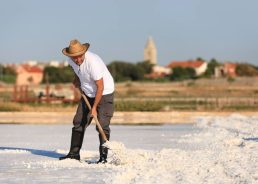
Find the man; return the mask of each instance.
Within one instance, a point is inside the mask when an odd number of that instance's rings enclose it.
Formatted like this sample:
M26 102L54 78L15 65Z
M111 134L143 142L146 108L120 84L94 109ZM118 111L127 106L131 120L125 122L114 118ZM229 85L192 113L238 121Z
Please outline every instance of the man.
M113 115L114 82L112 77L106 66L100 57L92 52L88 51L90 44L86 43L82 44L77 40L71 40L69 47L62 49L63 54L69 57L68 61L70 66L72 67L76 75L75 76L74 84L76 87L80 87L84 94L85 94L91 105L92 109L91 112L87 107L85 102L82 97L78 105L76 113L73 120L74 127L72 129L71 144L69 153L66 156L58 158L61 160L69 158L72 159L80 160L80 150L82 146L84 134L86 128L91 122L93 116L97 117L106 136L109 141L110 135L110 129L109 127L111 118ZM99 132L99 139L100 143L99 148L100 158L98 163L106 163L107 159L108 149L102 146L104 142ZM95 128L99 131L97 127Z

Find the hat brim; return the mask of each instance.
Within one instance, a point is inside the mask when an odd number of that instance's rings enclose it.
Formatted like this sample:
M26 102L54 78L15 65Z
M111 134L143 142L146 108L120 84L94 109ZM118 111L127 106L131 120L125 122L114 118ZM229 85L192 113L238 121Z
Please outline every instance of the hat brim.
M63 54L70 57L77 56L84 54L88 49L90 46L90 44L89 43L85 43L81 45L84 47L82 48L84 49L79 52L73 53L69 53L69 47L64 48L62 51Z

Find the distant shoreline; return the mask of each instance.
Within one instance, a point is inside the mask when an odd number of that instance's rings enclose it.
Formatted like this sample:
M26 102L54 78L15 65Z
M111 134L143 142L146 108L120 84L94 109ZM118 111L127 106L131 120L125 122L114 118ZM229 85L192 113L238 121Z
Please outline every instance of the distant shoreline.
M184 111L185 112L179 111L174 111L170 112L115 112L111 124L116 125L148 125L171 124L190 124L194 123L194 119L200 116L228 116L232 114L239 114L245 116L258 116L258 112L216 112ZM72 124L72 120L75 112L0 112L0 124Z

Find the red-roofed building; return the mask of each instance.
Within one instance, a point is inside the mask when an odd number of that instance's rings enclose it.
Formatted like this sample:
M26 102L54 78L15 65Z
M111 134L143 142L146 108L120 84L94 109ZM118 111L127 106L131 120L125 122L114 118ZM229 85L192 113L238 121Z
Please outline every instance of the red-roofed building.
M222 65L215 68L215 77L227 77L225 76L235 77L236 75L236 69L237 65L238 64L234 63L227 62Z
M172 68L172 69L176 67L177 67L188 68L186 67L193 68L195 71L197 76L198 76L204 73L207 69L207 62L200 60L189 60L187 61L173 61L166 67Z
M16 69L17 76L16 80L16 84L19 85L33 85L40 84L43 78L43 70L37 66L31 66L27 64L20 64Z
M153 73L147 74L145 76L146 78L155 79L162 78L166 76L164 73L157 73L151 72Z

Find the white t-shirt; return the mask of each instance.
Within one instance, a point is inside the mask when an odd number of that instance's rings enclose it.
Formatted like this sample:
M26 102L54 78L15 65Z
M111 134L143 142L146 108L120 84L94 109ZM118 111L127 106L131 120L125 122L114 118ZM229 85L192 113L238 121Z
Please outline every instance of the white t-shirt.
M92 98L96 96L97 88L95 81L100 79L103 78L104 88L103 95L110 94L114 92L114 83L113 78L107 68L105 64L99 56L89 51L88 50L85 54L85 58L83 62L80 66L73 62L71 58L68 59L69 64L73 69L77 76L79 77L81 85L81 89L83 90L86 95Z

